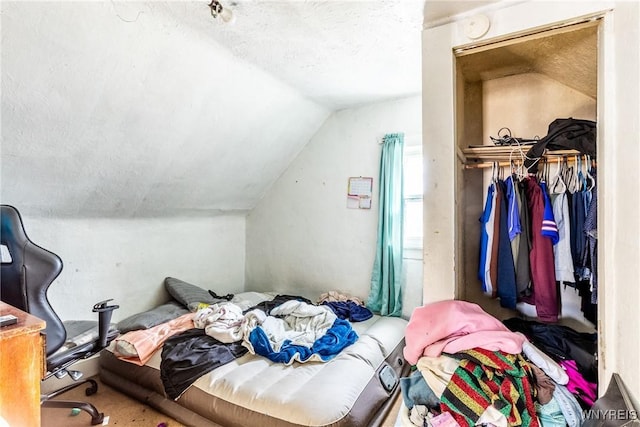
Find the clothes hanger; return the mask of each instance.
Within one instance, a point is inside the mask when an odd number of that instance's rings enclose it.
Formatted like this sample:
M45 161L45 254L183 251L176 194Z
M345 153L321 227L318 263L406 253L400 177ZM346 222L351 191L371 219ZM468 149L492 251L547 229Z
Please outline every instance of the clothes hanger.
M572 194L576 192L576 188L577 184L576 176L574 172L574 166L569 167L568 160L567 156L563 156L563 173L564 181L567 187L567 190Z
M540 182L546 182L546 176L547 164L547 160L544 156L540 160L541 164L542 162L542 167L538 168L536 175L537 180Z
M521 145L520 141L516 138L514 138L515 142L512 146L512 148L509 154L509 160L512 167L512 173L516 174L518 180L522 180L526 175L524 168L524 162L527 157ZM516 168L514 168L515 161L519 161L519 166ZM514 154L518 156L514 159Z
M585 162L587 181L588 182L587 189L588 191L592 191L596 184L596 183L595 179L591 173L592 166L590 155L585 155Z
M567 188L563 178L563 168L566 164L566 158L562 158L565 160L561 163L561 159L558 155L557 160L557 170L555 175L552 179L550 183L549 190L551 193L558 194L566 192Z

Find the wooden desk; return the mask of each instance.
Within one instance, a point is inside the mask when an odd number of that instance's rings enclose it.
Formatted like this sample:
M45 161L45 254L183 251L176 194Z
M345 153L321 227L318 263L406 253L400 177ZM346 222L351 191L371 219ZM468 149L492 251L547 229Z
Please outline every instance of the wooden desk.
M18 318L18 323L0 328L0 416L12 427L40 427L40 383L46 371L45 344L44 336L39 332L45 328L45 321L38 318L0 301L0 315L11 314Z

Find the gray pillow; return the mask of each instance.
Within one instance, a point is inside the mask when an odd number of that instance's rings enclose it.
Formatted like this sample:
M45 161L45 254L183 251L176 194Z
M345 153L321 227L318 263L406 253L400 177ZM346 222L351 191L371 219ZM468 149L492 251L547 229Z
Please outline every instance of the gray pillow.
M184 306L177 302L173 301L147 311L130 316L118 322L117 327L121 334L131 331L136 330L146 329L174 319L189 312Z
M170 277L166 277L165 280L165 287L170 295L176 300L181 303L192 312L197 311L200 305L204 304L208 305L217 303L225 300L219 298L215 298L206 290L178 279Z

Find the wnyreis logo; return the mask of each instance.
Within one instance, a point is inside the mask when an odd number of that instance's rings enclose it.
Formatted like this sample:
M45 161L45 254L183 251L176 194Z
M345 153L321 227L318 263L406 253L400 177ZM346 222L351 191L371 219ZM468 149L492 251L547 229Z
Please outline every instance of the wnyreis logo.
M617 420L619 421L634 420L638 419L638 415L637 411L633 410L623 410L610 409L606 410L583 410L583 416L585 420Z

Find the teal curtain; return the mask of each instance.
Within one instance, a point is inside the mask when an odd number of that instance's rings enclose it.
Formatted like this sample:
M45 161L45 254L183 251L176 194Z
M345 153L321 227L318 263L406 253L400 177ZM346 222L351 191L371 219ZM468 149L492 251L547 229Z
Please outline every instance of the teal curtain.
M384 135L380 166L379 191L379 212L377 240L377 248L371 280L371 287L366 306L373 311L382 315L393 316L400 316L402 312L402 291L403 237L403 211L404 207L403 192L403 155L404 133Z

